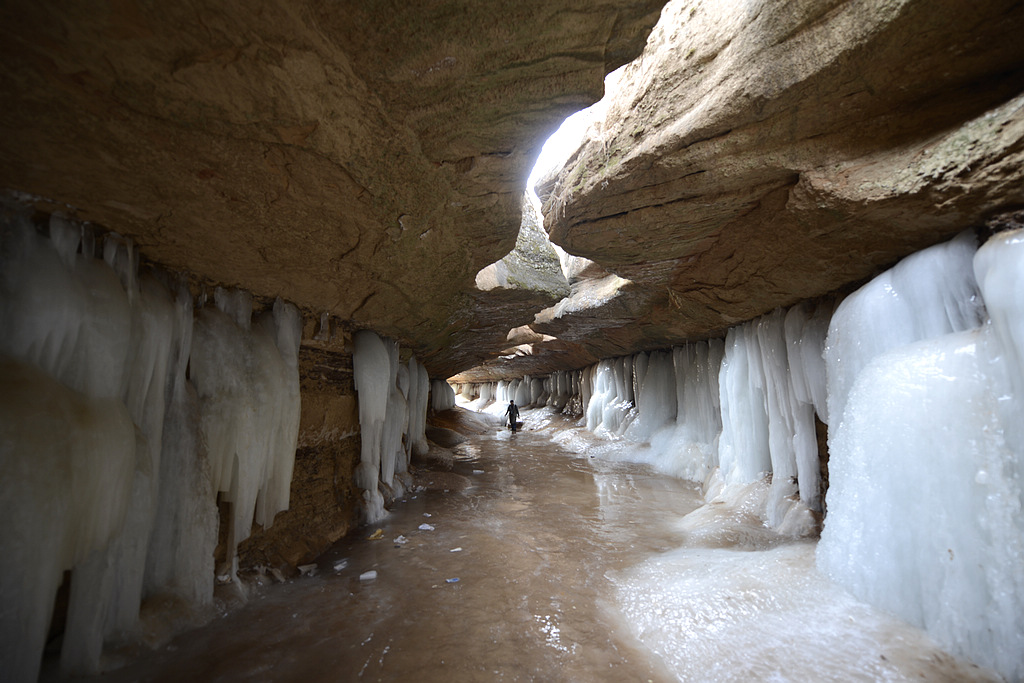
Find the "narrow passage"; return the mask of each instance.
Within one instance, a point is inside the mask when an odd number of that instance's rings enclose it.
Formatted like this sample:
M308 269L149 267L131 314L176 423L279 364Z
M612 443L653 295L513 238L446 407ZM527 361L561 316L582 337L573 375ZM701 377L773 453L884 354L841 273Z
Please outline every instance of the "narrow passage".
M318 574L261 590L245 607L180 637L156 653L103 677L103 681L470 681L877 680L991 680L986 672L952 659L917 630L881 615L833 587L813 569L814 543L790 543L760 528L742 502L709 510L695 484L657 474L646 466L625 461L564 418L538 409L525 412L526 429L514 435L498 427L455 448L455 472L469 481L464 490L423 490L398 503L386 521L338 543L318 561ZM682 517L696 509L700 526L681 524ZM381 540L367 540L380 527Z

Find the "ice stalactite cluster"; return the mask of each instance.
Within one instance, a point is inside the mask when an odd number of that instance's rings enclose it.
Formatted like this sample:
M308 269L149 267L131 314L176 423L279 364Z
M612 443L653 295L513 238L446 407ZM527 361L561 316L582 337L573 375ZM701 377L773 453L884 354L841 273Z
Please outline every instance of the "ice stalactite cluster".
M805 508L821 511L820 470L814 415L826 422L825 369L821 356L830 308L799 305L785 311L781 309L728 331L719 380L722 424L719 452L720 475L725 484L746 484L772 473L772 480L766 512L768 526L782 529L788 515L802 512L791 504L797 495Z
M401 497L410 486L409 465L412 454L425 454L428 448L425 435L426 410L429 394L433 392L435 409L438 404L438 393L442 396L441 405L454 404L454 392L447 382L431 382L424 367L412 357L407 365L400 364L398 344L392 340L382 339L372 331L364 330L356 333L353 339L353 358L354 380L358 398L361 439L361 458L356 470L356 485L363 490L363 514L367 522L377 522L385 517L385 491L389 498Z
M4 680L35 680L56 595L66 569L72 573L61 659L62 669L73 674L98 672L103 645L133 636L143 600L156 596L171 597L197 608L212 602L217 524L216 491L225 490L236 504L235 537L249 533L254 511L265 525L287 504L299 411L297 356L300 332L298 310L280 302L250 330L243 296L227 294L217 302L228 312L203 310L193 326L193 301L185 285L159 272L139 272L137 253L129 241L106 235L100 260L91 228L53 216L45 238L26 215L10 209L0 226L0 452L0 512L6 520L0 531L0 655ZM195 385L185 376L191 358Z
M831 415L829 513L818 549L818 565L856 596L921 627L953 652L993 668L1011 680L1024 680L1024 516L1020 472L1024 449L1024 367L1020 364L1024 347L1024 234L1017 232L995 236L975 254L973 235L966 235L908 258L846 299L832 318L826 351Z
M646 443L627 454L668 472L704 483L707 499L758 510L766 526L792 536L814 531L813 511L823 510L816 420L828 425L829 475L827 514L817 553L818 566L852 594L921 628L954 653L1001 672L1008 680L1024 680L1024 495L1020 483L1024 454L1024 230L996 235L979 250L970 232L906 258L834 307L804 303L731 328L725 338L609 360L569 374L570 408L578 400L586 427L598 434ZM499 402L518 392L524 379L496 383ZM561 379L551 375L547 381L548 405L553 405ZM695 512L688 528L700 522Z
M213 486L230 509L226 556L232 566L219 568L217 572L235 577L237 545L248 537L254 521L267 528L278 512L287 509L299 421L298 347L301 336L301 320L296 308L278 301L272 310L253 317L252 297L247 292L216 289L214 307L206 306L197 312L193 334L190 376L198 395L202 432L205 436Z
M513 379L467 389L476 410L514 398L525 408L545 405L580 417L580 424L599 436L637 441L639 447L607 451L704 484L706 499L757 513L768 528L796 537L813 535L821 514L828 508L817 553L817 565L852 594L921 628L954 653L996 670L1009 680L1024 680L1024 493L1021 482L1024 453L1024 230L997 234L979 249L971 232L906 258L839 303L803 303L730 328L725 338L604 360L591 367L549 375L540 394L527 390L537 378ZM828 426L829 492L822 492L819 428ZM700 533L701 516L715 515L711 505L687 516L689 533Z

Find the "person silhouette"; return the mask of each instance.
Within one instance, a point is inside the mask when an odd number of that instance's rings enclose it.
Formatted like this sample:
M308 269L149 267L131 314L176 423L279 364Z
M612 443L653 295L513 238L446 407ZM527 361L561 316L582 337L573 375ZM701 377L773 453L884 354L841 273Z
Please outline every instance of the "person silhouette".
M505 413L508 418L509 424L513 433L517 430L517 422L519 415L519 410L512 399L510 401Z

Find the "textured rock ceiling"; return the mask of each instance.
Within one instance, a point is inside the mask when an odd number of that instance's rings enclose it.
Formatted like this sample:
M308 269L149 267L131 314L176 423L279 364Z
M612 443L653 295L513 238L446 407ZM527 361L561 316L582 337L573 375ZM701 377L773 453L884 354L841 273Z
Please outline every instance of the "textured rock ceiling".
M638 55L663 3L650 0L471 0L331 2L305 1L140 2L113 0L108 3L5 2L0 9L0 187L44 198L54 207L134 238L146 259L268 297L283 296L317 315L322 311L395 337L417 352L435 377L471 366L504 342L509 328L531 321L534 309L478 293L475 273L508 253L516 242L525 177L544 140L566 116L601 97L604 74Z
M931 0L707 1L671 2L653 33L663 2L576 0L385 2L112 2L106 4L9 2L0 7L0 188L36 196L43 208L63 210L134 238L147 259L201 278L295 301L313 318L323 312L397 338L424 360L433 377L447 376L502 354L516 356L475 376L548 371L605 356L710 335L776 307L850 286L910 252L1023 203L1024 10L1016 2ZM565 116L601 97L603 75L639 55L609 95L608 108L568 167L542 185L550 237L569 252L592 259L570 276L571 295L513 277L524 258L512 258L480 289L476 273L506 255L516 243L523 185L541 143Z
M600 356L703 337L781 306L816 297L864 280L909 253L981 224L995 212L1024 203L1024 40L1024 4L1009 1L881 0L830 2L670 2L642 57L626 67L609 99L606 115L593 124L589 138L564 170L544 184L546 227L553 241L626 280L615 307L634 312L602 330ZM594 314L551 311L537 317L536 332L577 340Z

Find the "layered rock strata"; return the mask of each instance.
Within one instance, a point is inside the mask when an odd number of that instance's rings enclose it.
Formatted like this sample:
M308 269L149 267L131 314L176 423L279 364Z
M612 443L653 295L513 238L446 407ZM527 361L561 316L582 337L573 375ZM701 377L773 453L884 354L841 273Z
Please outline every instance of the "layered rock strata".
M602 306L538 315L535 331L581 342L603 357L611 344L621 352L720 334L736 322L862 281L901 257L982 222L994 212L1022 201L1024 46L1014 36L1024 24L1024 11L1017 3L997 1L972 4L968 13L959 2L901 2L669 3L642 56L624 69L602 104L604 111L566 167L542 184L546 228L553 242L628 281ZM603 319L588 340L579 334L595 316Z
M268 2L177 3L158 5L117 3L101 8L26 2L6 3L0 11L0 97L0 186L36 197L40 202L133 238L151 261L271 298L279 296L317 314L324 312L391 336L423 358L433 377L454 374L453 349L464 353L457 364L473 364L491 352L474 341L478 322L494 315L473 284L477 271L507 254L516 243L523 183L541 142L561 118L601 97L603 74L637 56L662 4L656 0L488 2Z

